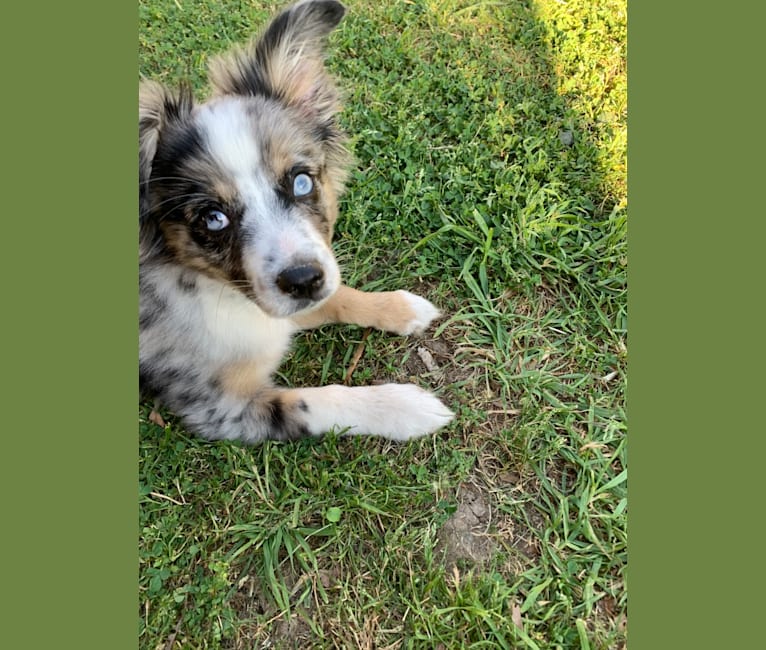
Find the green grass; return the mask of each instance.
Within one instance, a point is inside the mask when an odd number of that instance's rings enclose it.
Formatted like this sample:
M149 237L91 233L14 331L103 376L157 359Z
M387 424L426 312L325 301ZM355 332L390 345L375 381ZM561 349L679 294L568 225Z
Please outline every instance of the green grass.
M437 389L458 414L456 422L435 437L400 446L376 439L337 438L253 447L191 438L169 414L165 430L147 421L148 405L140 406L140 648L621 648L627 641L627 455L625 402L627 354L626 49L625 0L468 2L383 0L375 3L347 2L350 12L332 39L328 65L342 84L346 98L343 116L357 160L337 227L336 248L349 285L372 290L402 286L424 294L443 308L447 317L421 341L331 326L298 337L278 379L289 385L342 382L357 349L364 350L351 381L412 380ZM203 93L207 56L244 39L281 5L271 2L140 0L140 72L171 83L185 76ZM430 373L419 358L418 347L429 349L440 368Z

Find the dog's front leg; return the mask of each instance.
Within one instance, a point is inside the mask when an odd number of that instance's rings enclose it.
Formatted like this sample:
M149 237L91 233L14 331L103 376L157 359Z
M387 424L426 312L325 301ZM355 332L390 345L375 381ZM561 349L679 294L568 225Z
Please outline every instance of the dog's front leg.
M319 387L287 389L274 387L262 387L249 396L216 393L185 401L177 401L173 406L191 430L208 439L238 439L251 444L267 439L276 440L293 440L305 437L321 436L331 430L350 434L379 436L398 441L405 441L433 433L450 422L454 414L432 394L412 384L385 384L374 386L350 387L338 385Z
M428 300L404 290L385 292L363 292L342 284L332 297L315 310L293 317L293 321L302 329L308 329L331 323L343 323L375 328L401 335L408 335L423 332L439 314L439 310Z
M243 362L224 367L205 384L206 390L179 395L167 405L183 418L190 429L209 439L239 439L249 443L255 443L265 439L288 440L321 435L333 429L355 435L381 436L392 440L405 441L432 433L449 423L454 415L435 395L412 384L390 384L355 387L337 385L288 389L271 385L258 364Z

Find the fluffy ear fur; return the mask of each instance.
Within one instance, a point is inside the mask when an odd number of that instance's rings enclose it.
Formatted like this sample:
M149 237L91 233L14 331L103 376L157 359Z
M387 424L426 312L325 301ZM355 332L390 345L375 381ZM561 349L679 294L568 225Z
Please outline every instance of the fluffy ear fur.
M307 116L325 123L338 109L338 93L325 72L323 61L325 38L340 21L345 13L345 7L334 0L306 0L286 9L273 20L261 37L243 49L235 50L212 60L210 66L210 82L215 94L256 95L272 97L297 108Z
M194 102L192 92L189 87L182 87L176 94L158 83L149 81L140 83L139 90L139 209L142 222L148 207L148 185L151 174L152 166L162 131L171 121L181 121L187 118L191 112Z

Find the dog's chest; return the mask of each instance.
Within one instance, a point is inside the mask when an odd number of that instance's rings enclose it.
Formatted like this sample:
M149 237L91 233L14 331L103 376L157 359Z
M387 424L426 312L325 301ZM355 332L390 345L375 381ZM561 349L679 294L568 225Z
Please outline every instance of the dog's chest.
M196 366L206 366L210 369L244 361L254 361L266 374L274 371L287 351L296 326L289 320L270 317L253 302L239 292L203 276L196 276L193 289L179 290L179 281L170 274L160 275L146 274L163 306L163 317L157 325L142 335L142 346L149 355L158 347L172 348L178 354L194 358Z
M251 301L237 292L231 290L219 291L204 291L200 292L200 314L204 323L206 346L211 357L218 360L236 361L247 359L258 361L260 365L275 368L288 349L295 327L289 320L273 318L267 315Z

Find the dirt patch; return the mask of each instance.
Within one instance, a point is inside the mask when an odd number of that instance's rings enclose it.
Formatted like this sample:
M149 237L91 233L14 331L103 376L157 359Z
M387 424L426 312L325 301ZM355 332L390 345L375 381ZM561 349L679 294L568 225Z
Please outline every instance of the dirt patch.
M469 563L476 566L480 566L490 559L498 546L489 534L490 510L488 502L481 491L470 485L465 485L460 488L458 495L458 505L455 512L440 530L436 550L443 553L445 565L448 570L462 563Z
M259 647L264 650L270 649L279 650L300 650L309 646L314 637L307 623L295 612L288 618L282 618L274 624L269 634L269 638L263 641Z
M407 377L415 377L427 379L434 386L448 385L462 378L455 374L454 361L454 350L447 341L440 339L432 339L423 337L410 342L411 353L407 357L402 366L403 375Z
M232 598L231 604L237 612L240 623L236 638L223 647L232 650L297 650L308 647L315 638L305 618L311 615L312 599L308 598L290 613L279 614L272 601L264 592L259 578L255 576L248 576L239 581L239 588ZM300 579L291 573L285 576L285 584L294 594L299 586ZM257 623L258 618L268 617L266 622Z

